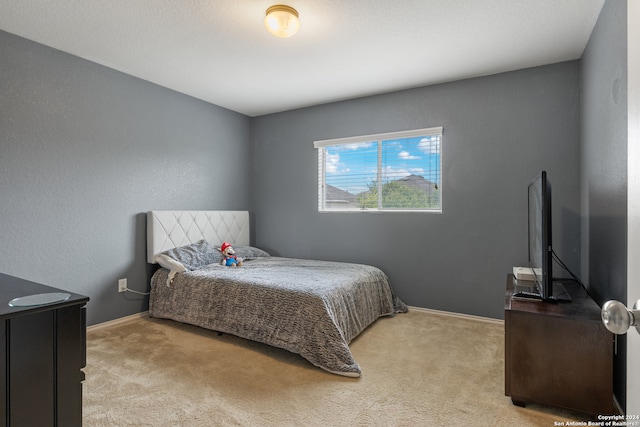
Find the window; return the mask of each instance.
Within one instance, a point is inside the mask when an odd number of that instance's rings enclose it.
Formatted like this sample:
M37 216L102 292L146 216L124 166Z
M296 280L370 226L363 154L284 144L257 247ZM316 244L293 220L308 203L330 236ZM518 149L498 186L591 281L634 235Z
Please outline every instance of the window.
M319 211L327 212L344 211L396 211L441 212L441 155L442 127L319 141L314 141L314 147L318 149L318 195Z

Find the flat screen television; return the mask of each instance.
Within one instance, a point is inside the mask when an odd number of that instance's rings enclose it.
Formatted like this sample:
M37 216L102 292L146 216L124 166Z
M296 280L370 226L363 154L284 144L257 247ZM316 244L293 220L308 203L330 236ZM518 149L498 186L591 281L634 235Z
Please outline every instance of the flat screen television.
M551 197L551 185L547 177L546 171L540 171L528 186L528 232L529 254L529 266L533 271L537 290L540 295L541 299L547 300L553 297L552 262L552 220Z
M535 278L535 289L540 299L550 301L561 300L566 302L572 299L561 284L553 282L553 261L552 232L552 209L551 184L545 171L541 171L534 178L528 186L528 234L529 266L532 270Z

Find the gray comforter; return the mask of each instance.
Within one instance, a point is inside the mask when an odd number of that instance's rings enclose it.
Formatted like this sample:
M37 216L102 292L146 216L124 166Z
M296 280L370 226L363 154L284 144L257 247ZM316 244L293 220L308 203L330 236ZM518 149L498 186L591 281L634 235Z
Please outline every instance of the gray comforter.
M348 376L359 376L362 370L353 358L348 345L351 340L379 317L407 311L407 306L393 294L386 275L377 268L367 265L273 257L266 257L246 261L242 267L235 268L212 264L197 270L177 274L169 287L166 282L168 270L161 268L154 275L151 282L150 313L152 317L171 319L234 335L285 349L300 355L315 365L332 373Z

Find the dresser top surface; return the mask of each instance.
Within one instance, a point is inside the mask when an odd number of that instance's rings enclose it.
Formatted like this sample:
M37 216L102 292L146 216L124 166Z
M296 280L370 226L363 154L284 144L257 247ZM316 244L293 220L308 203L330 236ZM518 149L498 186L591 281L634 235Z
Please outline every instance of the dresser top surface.
M6 318L34 312L53 309L71 305L84 304L90 299L85 296L23 279L0 273L0 318ZM66 293L70 296L65 300L44 304L19 307L12 307L8 303L16 298L30 296L38 294L48 294L50 293Z

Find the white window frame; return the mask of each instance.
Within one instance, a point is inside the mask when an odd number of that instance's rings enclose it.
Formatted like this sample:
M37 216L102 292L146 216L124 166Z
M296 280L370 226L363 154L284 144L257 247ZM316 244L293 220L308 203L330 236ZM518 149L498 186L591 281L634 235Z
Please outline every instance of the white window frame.
M318 212L408 212L431 213L442 213L442 155L443 150L442 141L443 127L427 128L359 136L324 140L314 141L313 145L318 151ZM378 147L377 180L379 188L378 190L379 200L382 196L382 192L380 188L382 185L382 161L381 156L383 141L424 136L436 136L440 136L439 143L439 163L437 167L439 174L438 190L440 193L440 204L438 209L431 208L427 209L414 208L410 209L392 209L382 208L379 201L379 208L344 207L346 208L326 208L325 203L326 193L325 189L326 175L325 148L332 146L345 145L369 142L378 142Z

